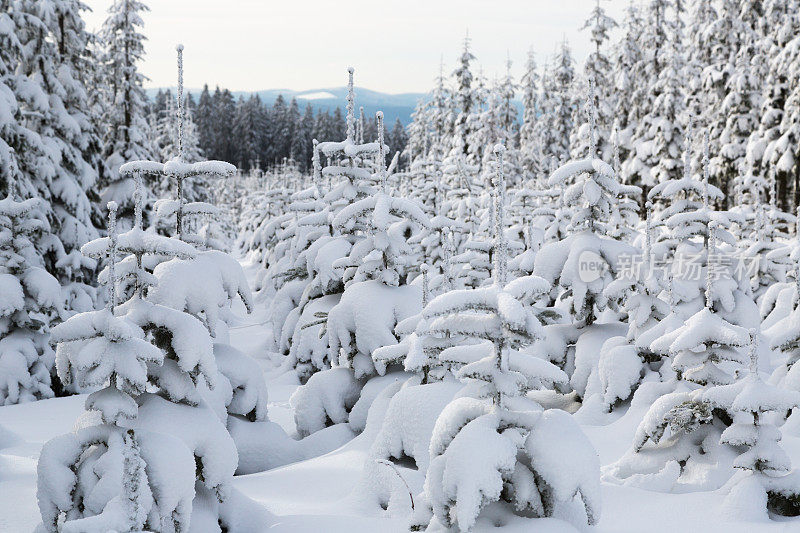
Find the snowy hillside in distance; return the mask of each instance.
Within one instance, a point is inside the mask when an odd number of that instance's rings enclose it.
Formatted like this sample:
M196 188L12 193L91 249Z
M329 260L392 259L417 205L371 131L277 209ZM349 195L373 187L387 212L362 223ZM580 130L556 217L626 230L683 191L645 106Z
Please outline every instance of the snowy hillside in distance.
M386 123L391 126L398 117L405 126L411 122L411 115L419 99L424 97L426 93L413 93L391 94L375 91L366 88L356 87L356 92L359 106L364 106L365 115L372 118L378 110L383 111ZM269 89L254 91L231 91L235 98L256 93L267 106L271 106L280 94L287 102L295 96L302 110L306 103L310 103L315 112L322 110L333 112L336 108L341 109L345 108L346 87L335 87L304 90L300 91L288 89ZM147 90L147 94L151 97L159 90L169 89L174 95L175 87L153 88ZM200 94L201 89L193 88L186 90L197 100Z

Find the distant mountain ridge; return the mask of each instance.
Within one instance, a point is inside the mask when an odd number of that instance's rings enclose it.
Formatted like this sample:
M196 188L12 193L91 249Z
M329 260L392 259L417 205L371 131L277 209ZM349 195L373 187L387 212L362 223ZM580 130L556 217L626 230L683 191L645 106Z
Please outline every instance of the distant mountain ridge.
M411 122L411 115L419 99L424 97L427 93L413 93L391 94L379 92L360 87L355 87L355 103L357 115L359 107L364 106L365 117L374 116L378 110L383 111L387 128L391 128L398 117L405 126ZM316 113L319 109L331 112L338 107L345 111L347 87L336 87L299 91L284 89L273 89L254 91L230 91L237 99L241 96L248 96L255 93L270 107L280 94L289 103L293 97L297 99L301 112L309 102ZM153 97L158 90L168 89L174 92L176 87L146 89L148 96ZM196 101L203 89L188 89ZM213 87L208 88L213 91Z

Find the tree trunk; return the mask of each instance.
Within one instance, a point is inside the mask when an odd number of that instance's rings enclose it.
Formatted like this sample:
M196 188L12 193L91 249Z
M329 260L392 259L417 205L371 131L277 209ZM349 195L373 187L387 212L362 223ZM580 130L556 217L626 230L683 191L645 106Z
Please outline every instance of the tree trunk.
M780 209L784 212L791 212L792 210L789 200L789 188L787 182L787 176L779 172L776 176L777 194L778 198L777 199Z
M796 163L794 169L795 169L794 176L794 207L800 206L800 163Z

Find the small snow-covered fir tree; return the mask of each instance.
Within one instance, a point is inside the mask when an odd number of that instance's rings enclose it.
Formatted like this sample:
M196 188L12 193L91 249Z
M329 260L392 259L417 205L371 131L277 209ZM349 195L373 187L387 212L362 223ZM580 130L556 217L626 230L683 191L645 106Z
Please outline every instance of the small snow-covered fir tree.
M190 180L221 178L227 178L235 174L235 166L221 161L188 162L185 144L185 132L186 126L183 90L183 45L176 46L178 57L178 76L176 129L173 133L176 143L176 150L171 158L159 168L157 165L149 165L147 169L148 174L160 173L163 177L175 182L175 201L160 200L155 207L159 217L166 218L175 215L175 235L181 240L210 248L219 248L220 244L210 243L206 238L186 232L185 215L196 217L214 218L220 216L220 210L205 201L194 201L187 204L185 190ZM128 175L121 171L120 175Z
M746 446L747 450L734 461L735 467L760 473L769 476L773 476L788 473L790 466L789 456L779 447L780 432L766 413L773 412L783 414L800 405L800 392L784 390L766 383L759 377L758 368L757 337L754 329L750 331L749 373L742 379L732 384L711 388L703 394L704 399L716 406L735 412L733 423L722 433L721 442L735 447Z
M774 377L779 381L796 390L800 390L800 381L796 380L795 376L800 376L800 365L795 364L800 360L800 335L798 335L797 326L800 320L800 280L800 264L796 263L795 280L787 287L775 286L776 289L782 289L779 294L774 296L775 300L771 311L763 322L764 332L770 340L770 348L779 352L785 357L784 361L777 369ZM771 295L767 293L765 299Z
M102 142L102 154L104 162L101 168L100 184L103 189L101 193L104 200L117 202L119 209L121 228L131 227L134 205L134 183L130 176L121 176L119 172L120 166L127 161L154 159L155 149L150 142L151 137L147 120L147 98L142 85L145 78L136 68L144 53L144 37L139 30L143 24L141 14L149 10L145 4L137 0L115 0L108 10L108 16L99 34L104 46L102 64L105 70L103 104L103 121L106 126ZM146 211L153 199L149 188L144 188Z
M618 198L640 193L640 188L620 184L612 167L596 157L594 129L595 111L590 96L587 110L590 126L590 144L587 158L566 163L551 174L547 183L552 187L564 186L563 203L571 208L570 235L561 241L547 244L537 253L533 273L562 288L561 298L569 299L571 311L576 323L589 325L595 321L597 314L608 306L610 300L602 294L619 270L620 255L634 256L636 250L629 245L609 236L612 221L636 215L624 209ZM590 255L598 272L583 273L579 270Z
M287 280L272 300L270 320L275 324L281 339L276 339L278 348L289 353L289 357L303 382L313 373L331 367L328 350L330 329L326 326L328 314L339 301L346 285L356 273L361 262L349 259L356 243L367 237L364 231L372 223L364 212L357 227L345 228L351 221L339 216L340 212L370 197L376 191L375 183L383 180L372 170L378 166L379 142L356 144L355 92L353 86L353 69L349 68L345 136L344 141L326 141L318 143L313 156L313 184L311 188L298 192L289 215L298 215L296 223L286 221L285 236L294 239L294 244L286 244L286 252L275 263L273 272ZM322 166L321 156L326 156L327 164ZM387 215L386 224L392 223L391 216ZM359 253L370 252L363 248Z
M418 526L426 522L468 531L474 527L484 507L493 502L505 502L517 512L538 516L550 516L560 507L578 499L590 524L597 519L598 466L591 445L572 420L554 411L545 411L522 396L526 390L566 379L552 364L520 353L515 349L531 342L541 334L539 320L521 303L519 294L529 282L524 278L506 284L503 195L500 191L495 241L497 251L493 285L479 289L451 291L434 299L425 309L425 315L432 320L431 331L454 336L462 335L478 342L450 347L440 353L441 360L459 363L458 378L475 384L473 391L479 398L462 397L453 401L443 410L436 423L430 445L430 462L425 481L424 502L411 523ZM567 435L578 451L571 459L580 465L581 474L568 480L551 467L560 453L551 446L556 434ZM500 162L496 187L501 191L505 187ZM500 144L495 151L500 157L504 148Z
M652 350L650 346L650 330L661 324L667 325L665 321L672 306L660 298L662 288L661 271L655 263L655 257L652 251L652 204L646 204L645 239L641 269L637 268L632 272L613 281L605 290L605 294L622 300L628 323L628 330L626 338L614 337L603 344L598 364L598 372L602 387L603 405L609 411L619 402L628 399L645 377L655 368L663 367L663 354ZM671 280L669 289L671 293Z
M702 385L722 385L732 383L733 377L719 366L724 361L746 364L746 359L740 348L746 346L748 341L746 329L728 322L713 305L718 294L713 275L714 239L712 234L709 243L708 263L706 267L705 307L687 319L684 326L663 336L656 344L668 344L670 352L674 354L672 365L681 378Z
M519 143L522 156L521 161L523 168L528 172L537 176L541 170L542 160L541 148L538 144L536 122L539 111L539 94L540 76L537 71L537 67L534 53L531 48L528 54L521 86L523 105L523 115L519 135Z
M348 262L350 268L355 267L352 277L353 282L375 279L387 285L397 285L405 282L405 271L409 265L408 260L409 251L403 231L397 223L399 219L406 220L421 227L426 227L430 224L428 218L416 203L404 199L391 197L388 193L383 138L383 130L379 127L379 171L380 187L379 191L344 208L336 215L333 221L334 227L345 233L351 234L362 230L366 238L358 240L351 251ZM383 125L383 116L380 111L377 116L379 126Z
M89 530L107 531L112 529L180 531L192 527L229 527L237 512L228 509L232 477L237 467L237 447L218 412L257 421L266 420L266 393L258 384L259 372L225 342L215 324L220 305L234 297L243 278L239 265L225 267L214 252L198 253L189 243L142 230L141 174L160 170L160 163L137 161L122 166L121 173L132 176L136 184L133 228L117 236L112 222L109 236L87 243L82 251L91 257L110 258L101 276L111 293L107 310L76 315L60 326L57 365L61 379L90 389L107 386L88 397L89 420L97 410L101 419L80 432L57 438L45 447L40 462L39 499L45 528L55 531L59 521L86 520ZM83 480L97 462L108 464L107 481L93 477ZM112 487L95 495L74 489L75 485L94 491L95 485ZM127 481L129 475L137 480L138 488ZM135 514L138 526L129 524ZM136 512L121 512L131 506Z
M472 131L469 116L473 112L475 104L475 97L473 85L474 78L471 68L471 63L475 58L470 49L471 41L468 32L464 40L463 50L459 59L459 65L453 73L457 85L454 94L455 105L454 110L456 116L453 125L454 129L451 152L458 153L468 156L473 153L474 147L470 145L468 140Z
M798 393L764 383L758 373L757 331L753 329L742 336L741 331L727 333L749 346L749 371L737 380L725 385L709 386L697 389L680 388L676 391L662 396L654 402L637 428L632 448L606 471L608 481L623 480L647 488L651 486L660 490L714 490L728 483L730 490L728 503L737 508L745 509L757 502L752 500L757 491L762 491L764 506L780 514L797 515L796 498L798 491L798 479L795 473L784 475L790 468L788 457L778 444L781 437L777 422L800 401ZM752 474L735 474L737 469L752 470ZM750 484L747 491L740 490Z
M88 531L160 529L179 530L188 527L193 479L178 475L180 465L173 465L177 492L171 496L172 508L165 500L168 496L152 486L159 477L151 468L147 476L136 432L130 425L137 417L139 407L135 400L145 391L148 381L148 363L161 364L165 354L145 339L144 331L126 318L115 316L116 296L116 276L114 266L117 245L116 222L116 206L112 201L108 206L110 215L108 244L104 252L110 260L110 273L107 279L108 295L106 308L73 316L53 330L53 341L57 343L59 374L65 381L75 379L82 388L100 388L86 398L86 409L99 415L97 425L51 440L43 448L39 464L38 498L45 531L58 531L61 526ZM184 465L189 457L183 456Z
M424 311L431 299L429 284L429 268L427 264L421 264L420 269L422 280L422 312L408 318L397 324L395 328L395 333L401 340L398 344L381 347L373 351L372 357L380 373L384 373L389 365L400 364L406 371L416 373L419 377L419 383L423 385L444 379L450 367L439 358L439 354L445 349L464 342L463 336L437 335L432 332L430 328L432 323L431 317L425 315Z
M67 310L89 309L88 302L94 300L94 290L87 282L94 273L95 262L81 256L79 249L86 242L96 237L97 208L90 202L97 178L96 159L98 125L93 124L87 95L86 76L93 67L88 65L86 48L91 38L81 18L82 11L87 8L82 3L53 0L17 0L9 11L21 20L16 29L16 36L23 51L15 68L20 77L14 91L21 97L18 101L23 122L39 139L28 136L19 139L22 162L22 170L37 187L38 192L28 191L25 196L39 196L51 204L46 212L55 239L48 243L50 250L45 258L47 270L64 286ZM22 186L27 180L23 179L17 182Z
M648 197L657 204L663 202L667 206L656 214L654 226L659 230L654 246L657 256L671 262L670 269L673 273L673 294L678 302L702 302L705 297L704 278L697 273L691 276L688 265L692 262L701 265L708 260L709 240L713 238L717 244L734 246L735 240L730 232L731 220L729 213L714 210L711 202L720 201L723 195L721 190L708 182L710 162L708 135L706 132L703 144L702 180L692 178L689 149L690 135L684 141L684 167L683 177L677 180L672 179L660 183L651 189ZM714 300L723 299L726 311L732 311L734 306L733 293L738 287L726 269L733 265L719 265L726 274L714 283L725 290L713 294Z
M587 78L593 81L597 90L597 116L596 133L598 150L601 159L607 160L610 154L611 146L611 130L615 105L615 95L613 90L612 67L612 62L603 49L604 45L610 38L609 34L617 25L616 21L608 15L601 5L599 0L597 0L594 8L582 26L583 30L590 30L591 40L594 45L594 49L585 61L584 68ZM583 154L585 150L583 145L588 144L588 130L584 128L578 128L582 131L575 132L581 143L573 143L573 152Z
M54 354L49 341L50 328L63 314L64 298L58 281L46 271L41 252L35 246L41 235L49 233L46 212L46 202L38 197L20 201L15 198L13 177L8 176L9 194L0 203L0 309L0 406L50 397L54 394L51 378L54 362Z
M800 406L800 391L789 391L764 382L758 372L757 333L750 330L750 359L749 374L735 383L710 389L703 394L703 399L715 407L729 411L734 421L721 435L719 442L744 451L733 460L733 467L753 473L738 480L739 485L756 483L765 494L766 506L775 513L793 516L800 512L800 479L796 472L791 472L791 461L789 455L780 447L781 433L773 415L781 416ZM734 504L739 494L735 485L728 497Z
M380 292L407 285L411 251L405 234L412 234L430 225L430 221L417 203L403 198L394 197L388 194L382 129L379 127L377 178L380 186L376 192L345 207L337 213L333 220L334 227L355 241L348 256L336 262L345 268L344 278L347 283L341 302L329 312L327 326L331 359L338 358L339 364L353 368L358 378L370 372L372 348L365 352L363 348L373 346L378 336L388 340L392 338L395 324L380 325L378 329L365 330L352 320L359 312L353 305L361 306L364 302L350 301L351 294L367 294L371 288ZM388 332L380 333L380 327L391 326ZM378 122L381 126L383 117L379 111ZM410 305L403 302L402 307L406 308Z

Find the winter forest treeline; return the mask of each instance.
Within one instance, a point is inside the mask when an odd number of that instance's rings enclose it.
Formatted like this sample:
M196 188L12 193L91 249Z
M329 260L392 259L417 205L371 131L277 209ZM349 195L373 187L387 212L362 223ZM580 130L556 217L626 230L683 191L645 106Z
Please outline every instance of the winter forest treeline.
M266 106L257 94L236 99L229 90L217 87L212 93L205 85L196 102L190 93L187 97L187 107L196 129L196 145L206 158L226 161L237 165L240 170L247 171L258 168L262 171L282 164L284 160L292 160L304 173L311 169L312 140L342 137L346 128L342 110L338 108L331 113L323 109L315 114L310 103L302 110L294 97L288 102L279 94L272 106ZM168 90L158 90L151 111L150 123L157 127L162 117L174 115L170 110L175 96ZM399 118L389 131L384 132L387 142L396 149L402 151L407 141L406 131ZM375 117L364 117L362 109L358 119L363 126L365 137L369 139L377 138L377 127Z
M484 79L467 36L452 72L443 68L406 129L360 113L351 67L345 110L317 114L281 99L267 109L256 96L235 100L227 89L204 90L196 102L183 91L183 46L177 45L178 91L147 100L138 66L143 55L142 1L115 0L99 33L86 32L79 0L0 0L0 406L83 393L85 410L74 429L45 443L38 458L37 496L42 531L261 531L273 516L236 489L234 478L321 456L361 437L347 460L359 462L360 481L349 496L365 514L403 519L411 531L466 531L547 516L583 527L600 523L603 483L657 492L724 492L726 505L753 520L800 515L800 477L781 441L796 426L800 399L800 218L793 216L800 197L800 8L797 0L650 0L630 6L623 21L611 21L598 2L583 26L595 48L580 68L564 40L539 68L531 51L522 78ZM600 426L634 416L636 432L626 452L604 466L583 426ZM269 420L264 367L297 386L291 398L295 433ZM251 357L232 346L231 332L240 314L261 310L259 353ZM521 122L513 101L518 94L524 102Z
M682 174L683 139L692 131L708 131L710 140L710 181L726 194L718 207L738 206L740 196L755 187L758 198L769 202L774 187L777 206L790 213L800 204L800 93L798 89L797 4L786 0L714 1L656 0L630 4L621 22L607 16L601 6L594 9L582 27L591 34L593 50L579 69L567 41L557 44L555 55L543 57L530 51L521 80L512 77L510 60L506 76L490 81L480 74L468 39L456 69L449 78L443 70L428 100L420 103L409 128L409 154L450 154L454 144L460 144L468 164L479 165L490 155L492 143L503 142L512 151L510 157L525 175L543 175L561 161L584 153L589 141L582 119L588 80L593 78L596 88L597 121L596 125L598 152L606 161L617 161L623 182L642 187L641 207L650 188ZM522 124L518 124L511 99L521 94L524 106ZM694 135L692 168L697 169L701 156L699 135ZM613 42L609 36L615 28L619 39Z

